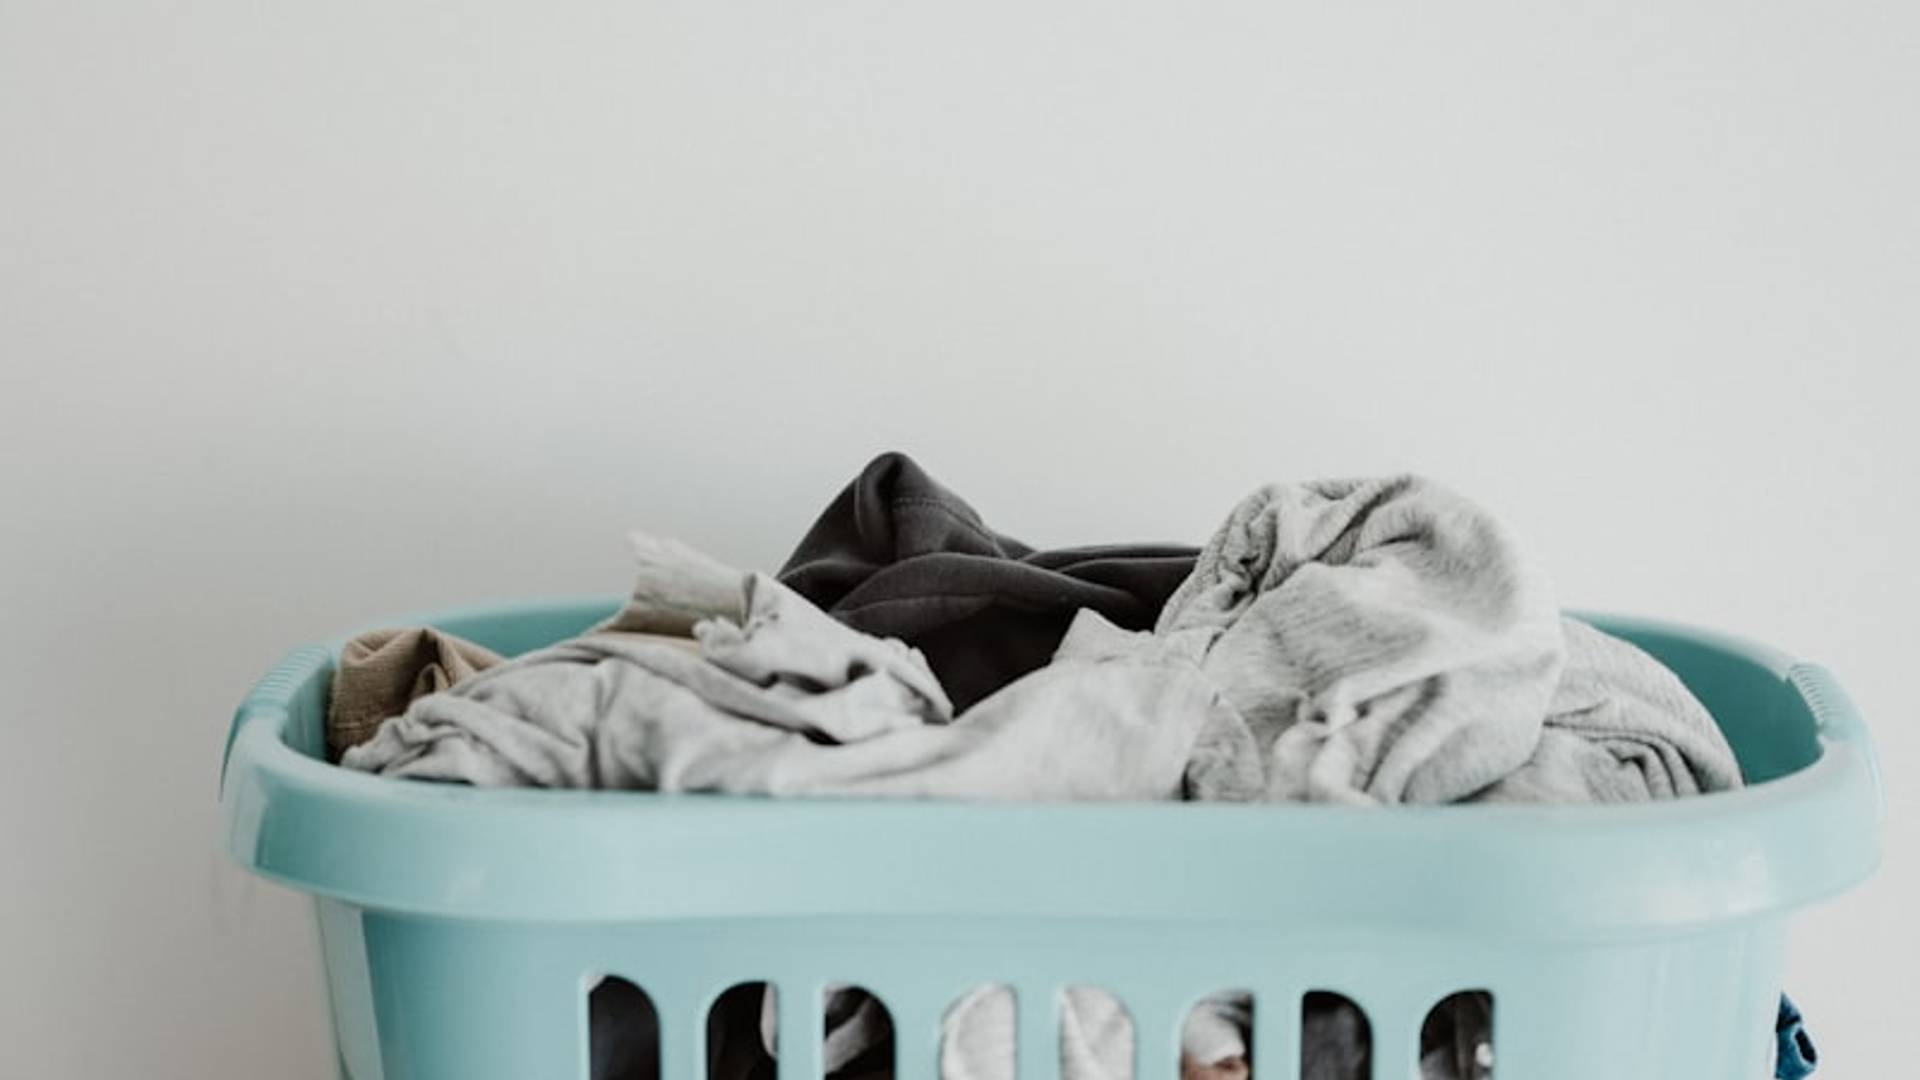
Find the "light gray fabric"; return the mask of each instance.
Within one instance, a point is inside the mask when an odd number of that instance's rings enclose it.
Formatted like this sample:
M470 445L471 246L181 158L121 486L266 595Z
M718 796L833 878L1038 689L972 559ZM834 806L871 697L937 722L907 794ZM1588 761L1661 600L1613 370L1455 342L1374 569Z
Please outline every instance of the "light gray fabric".
M951 708L923 663L903 646L888 650L828 620L768 577L741 578L749 625L738 636L712 635L695 655L669 644L620 633L591 634L527 654L462 683L459 690L420 698L343 761L348 766L391 775L492 785L742 791L789 789L794 760L817 748L808 737L853 741L948 721ZM848 646L838 677L812 682L815 667L789 673L776 669L782 657L814 665L826 644L804 640L817 632ZM749 629L760 652L743 647ZM732 669L712 660L711 651L727 658Z
M1202 668L1244 720L1249 741L1263 757L1265 798L1366 804L1457 801L1491 784L1525 762L1535 747L1564 656L1557 609L1545 579L1487 513L1460 497L1417 477L1269 485L1243 500L1201 552L1192 576L1171 597L1158 622L1158 633L1205 632L1212 638Z
M1644 801L1734 788L1741 782L1733 753L1710 715L1667 668L1634 646L1558 613L1544 578L1484 510L1427 480L1399 478L1265 486L1237 505L1161 614L1157 633L1209 635L1202 669L1231 704L1202 735L1190 773L1209 751L1230 762L1251 748L1263 768L1264 798L1360 803L1489 801L1570 803ZM1247 798L1248 773L1216 765L1196 787L1195 798Z
M1239 992L1221 992L1206 996L1190 1011L1183 1024L1181 1045L1182 1057L1182 1080L1228 1080L1246 1075L1250 1049L1252 1017L1251 995Z
M713 617L694 625L698 655L645 636L597 632L510 660L446 692L421 698L343 760L350 767L391 775L489 785L619 788L743 793L923 796L1010 800L1177 799L1187 786L1187 763L1200 731L1225 709L1196 665L1200 637L1121 631L1090 611L1077 617L1052 665L994 694L954 722L946 698L918 653L895 641L872 638L841 625L768 576L739 576L744 624ZM646 573L626 611L640 616L616 625L663 626L652 612L689 610L684 603L659 604L647 581L658 581L656 558L684 564L685 548L637 545Z
M679 541L636 530L627 535L635 566L632 593L620 611L594 629L690 637L698 623L717 617L739 623L745 619L742 590L745 573Z
M1569 617L1562 624L1568 657L1537 747L1528 761L1474 797L1482 801L1551 803L1638 802L1694 795L1739 787L1742 781L1733 751L1709 713L1669 669L1635 646Z

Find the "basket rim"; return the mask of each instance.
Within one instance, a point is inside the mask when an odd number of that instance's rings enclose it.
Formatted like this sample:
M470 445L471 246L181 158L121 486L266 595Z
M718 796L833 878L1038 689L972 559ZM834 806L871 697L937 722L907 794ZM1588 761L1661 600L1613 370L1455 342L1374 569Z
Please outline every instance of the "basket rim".
M1805 768L1738 790L1661 803L1625 805L1447 805L1368 808L1326 805L1135 802L987 802L474 788L365 775L307 756L287 741L296 698L323 692L337 648L354 633L294 650L262 678L236 712L223 765L220 795L227 852L244 868L300 890L370 908L445 917L581 922L844 915L1244 921L1550 939L1656 936L1775 914L1833 895L1864 879L1878 863L1883 810L1871 741L1858 711L1826 669L1734 635L1655 619L1574 612L1610 632L1666 635L1746 662L1816 724L1821 756ZM618 605L607 597L574 597L465 606L368 624L468 627L588 625Z

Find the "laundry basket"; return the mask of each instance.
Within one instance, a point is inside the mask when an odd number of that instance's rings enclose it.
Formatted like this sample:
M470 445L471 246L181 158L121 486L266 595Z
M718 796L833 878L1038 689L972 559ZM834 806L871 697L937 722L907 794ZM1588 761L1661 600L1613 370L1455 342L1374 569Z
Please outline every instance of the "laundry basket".
M1251 992L1255 1080L1297 1076L1303 998L1311 991L1338 992L1365 1010L1375 1079L1414 1076L1422 1023L1433 1004L1463 989L1491 993L1496 1080L1758 1080L1771 1074L1771 1036L1789 914L1860 881L1877 862L1880 801L1869 739L1849 699L1824 669L1721 634L1628 618L1587 616L1659 657L1703 700L1728 735L1751 785L1737 792L1635 806L1443 806L1376 809L1314 805L1163 803L1031 804L805 799L471 788L360 775L325 763L323 729L334 647L299 648L260 681L236 712L221 780L228 850L244 867L315 896L342 1076L357 1080L584 1080L588 1071L588 991L607 974L643 988L657 1015L661 1078L699 1080L708 1006L731 985L763 981L775 988L781 1080L820 1077L824 987L856 983L882 1000L894 1023L897 1078L932 1080L943 1010L977 984L1004 984L1014 991L1019 1080L1058 1076L1057 1008L1063 986L1104 987L1132 1015L1139 1080L1172 1080L1182 1020L1197 998L1225 988ZM573 635L612 612L615 603L574 601L493 607L415 619L511 655Z

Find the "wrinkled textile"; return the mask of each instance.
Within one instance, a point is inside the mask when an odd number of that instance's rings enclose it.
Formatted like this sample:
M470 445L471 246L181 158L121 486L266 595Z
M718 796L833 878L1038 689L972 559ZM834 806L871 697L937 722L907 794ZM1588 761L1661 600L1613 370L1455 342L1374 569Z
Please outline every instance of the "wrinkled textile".
M343 760L350 767L392 775L495 786L585 787L745 793L925 796L1007 800L1172 799L1192 786L1187 767L1202 728L1220 724L1223 707L1195 663L1198 637L1123 631L1087 611L1076 620L1054 663L952 720L951 706L918 653L896 641L874 638L841 625L774 580L758 574L739 576L741 625L718 616L696 623L697 655L641 634L593 633L507 661L448 691L421 698ZM641 590L627 607L646 610L651 598ZM668 549L641 547L635 552L644 562ZM1203 761L1197 769L1231 768L1233 764Z
M1813 1043L1805 1028L1799 1009L1783 994L1779 1004L1775 1033L1776 1050L1774 1075L1777 1080L1804 1080L1815 1072L1818 1056Z
M1193 569L1194 547L1168 544L1110 545L1039 551L987 527L973 507L931 478L907 456L891 452L875 459L832 501L798 545L778 575L781 581L847 624L865 632L900 639L921 650L958 709L963 711L1022 675L1046 665L1079 610L1089 608L1123 629L1150 629L1166 597Z
M754 648L739 635L715 631L696 654L642 635L592 634L524 655L470 679L456 691L422 697L344 759L346 765L390 775L498 786L633 788L661 790L780 791L792 786L791 765L819 747L810 738L857 741L888 730L907 731L946 721L952 712L932 675L911 651L847 631L766 577L743 578ZM844 650L838 676L815 683L808 667L837 645ZM788 673L774 670L784 660L803 666ZM868 755L876 766L892 763L892 755Z
M1636 646L1569 617L1561 623L1568 656L1534 753L1518 768L1473 797L1479 801L1555 803L1638 802L1702 794L1741 786L1741 776L1731 748L1709 713L1670 670Z
M1487 786L1526 762L1536 744L1564 659L1559 616L1544 576L1526 560L1491 517L1459 496L1418 478L1269 485L1242 501L1201 552L1194 571L1169 600L1157 621L1159 633L1204 632L1213 638L1201 667L1240 715L1264 766L1266 798L1364 804L1457 801Z
M1493 1005L1491 995L1484 991L1464 991L1453 994L1434 1006L1423 1022L1420 1043L1421 1080L1488 1080L1493 1075L1492 1014Z
M326 739L330 760L337 760L348 749L370 739L383 721L404 711L413 699L447 689L462 679L500 663L502 657L483 647L427 627L369 631L347 641L337 657L327 714Z
M1262 764L1267 799L1373 803L1462 801L1621 802L1668 798L1732 788L1741 782L1733 754L1714 720L1669 670L1635 646L1558 613L1544 579L1483 510L1425 480L1404 477L1263 487L1236 507L1161 614L1159 632L1211 635L1201 667L1244 723L1244 735L1215 727L1198 748L1251 746ZM1202 789L1200 798L1245 798L1243 790ZM1212 774L1244 781L1245 772Z
M616 614L594 628L598 631L632 633L684 639L693 637L697 624L718 618L741 624L746 618L742 588L745 572L729 566L682 542L635 530L627 537L634 564L634 583L629 597Z

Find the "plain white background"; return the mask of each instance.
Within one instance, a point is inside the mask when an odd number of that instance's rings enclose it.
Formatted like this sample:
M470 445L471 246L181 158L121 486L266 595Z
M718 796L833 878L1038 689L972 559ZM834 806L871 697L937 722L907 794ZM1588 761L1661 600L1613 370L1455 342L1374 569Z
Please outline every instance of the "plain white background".
M1725 626L1831 664L1876 725L1888 791L1888 859L1871 885L1800 920L1789 969L1836 1080L1873 1080L1912 1071L1920 941L1920 735L1914 721L1920 307L1920 10L1901 2L1370 3L654 0L452 4L0 1L0 433L0 1077L330 1078L315 948L301 898L242 876L216 854L215 770L228 709L282 649L382 614L488 598L624 589L622 530L640 523L753 565L774 566L820 507L874 450L907 448L1006 530L1039 544L1205 536L1236 498L1263 480L1420 469L1479 497L1513 523L1557 573L1564 602Z

